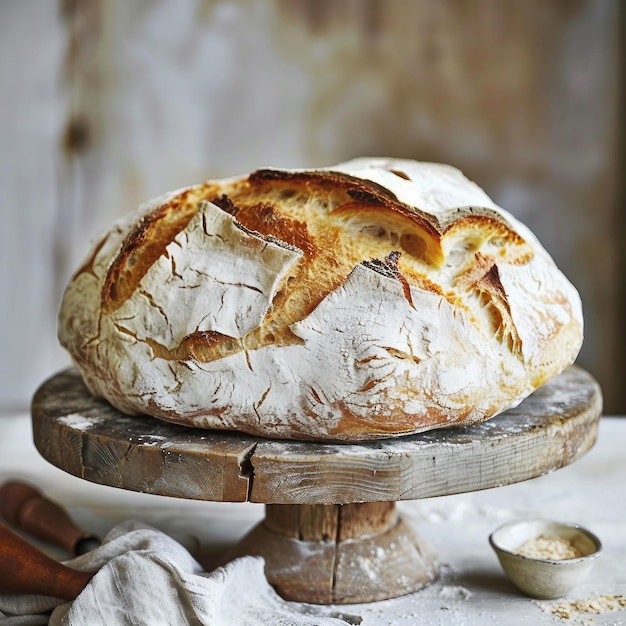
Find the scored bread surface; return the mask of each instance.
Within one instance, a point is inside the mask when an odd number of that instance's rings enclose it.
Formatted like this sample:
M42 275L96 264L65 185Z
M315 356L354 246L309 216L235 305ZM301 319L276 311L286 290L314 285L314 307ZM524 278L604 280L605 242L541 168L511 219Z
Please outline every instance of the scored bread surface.
M209 182L167 194L118 221L95 245L68 285L60 309L59 339L73 357L89 390L127 414L143 414L194 427L228 429L275 438L357 441L480 422L516 404L575 360L582 342L582 311L578 294L531 232L452 166L395 159L358 159L329 168L313 170L258 170L247 176Z

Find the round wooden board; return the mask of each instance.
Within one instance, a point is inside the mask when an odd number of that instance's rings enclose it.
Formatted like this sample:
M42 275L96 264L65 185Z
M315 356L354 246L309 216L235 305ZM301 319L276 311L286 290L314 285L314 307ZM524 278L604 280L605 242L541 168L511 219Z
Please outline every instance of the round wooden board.
M516 408L472 427L432 431L406 437L355 444L345 444L268 440L237 433L191 429L150 418L127 416L89 394L75 368L64 371L47 380L33 396L32 415L35 445L43 457L56 466L88 481L140 492L200 500L284 504L340 504L418 499L490 488L530 479L571 463L588 451L595 442L603 398L598 384L584 369L573 366L541 387Z

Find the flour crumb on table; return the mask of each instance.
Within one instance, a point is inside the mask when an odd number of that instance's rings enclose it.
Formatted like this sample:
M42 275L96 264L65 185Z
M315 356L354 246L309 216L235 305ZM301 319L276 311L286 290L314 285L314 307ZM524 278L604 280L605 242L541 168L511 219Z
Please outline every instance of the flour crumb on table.
M585 614L599 614L617 611L626 607L626 595L599 595L586 598L573 600L562 600L546 602L536 602L544 612L550 613L564 620L573 619Z
M459 600L464 600L469 599L472 595L471 591L463 587L459 586L443 586L439 592L439 596L443 599L448 601Z

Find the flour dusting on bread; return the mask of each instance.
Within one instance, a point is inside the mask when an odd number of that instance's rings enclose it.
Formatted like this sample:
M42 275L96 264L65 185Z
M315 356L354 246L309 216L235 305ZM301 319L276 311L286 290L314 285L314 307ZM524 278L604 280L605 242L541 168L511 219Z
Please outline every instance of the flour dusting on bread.
M128 414L146 414L188 426L234 430L276 438L354 441L396 436L483 421L516 404L575 360L582 343L583 321L579 296L528 228L498 206L476 185L451 166L405 160L363 158L328 168L312 170L261 169L246 176L207 182L153 200L116 223L95 245L68 285L60 310L59 339L71 354L90 391Z

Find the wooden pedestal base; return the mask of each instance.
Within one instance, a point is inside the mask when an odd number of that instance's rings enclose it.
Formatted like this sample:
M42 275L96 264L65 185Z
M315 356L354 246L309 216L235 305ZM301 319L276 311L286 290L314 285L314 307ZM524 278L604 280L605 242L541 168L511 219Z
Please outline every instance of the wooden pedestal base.
M266 577L284 599L322 604L340 604L377 601L410 593L420 589L434 581L438 574L434 553L398 515L394 501L378 503L358 503L339 505L266 505L266 517L237 546L234 552L228 555L227 560L244 555L258 555L264 557Z

